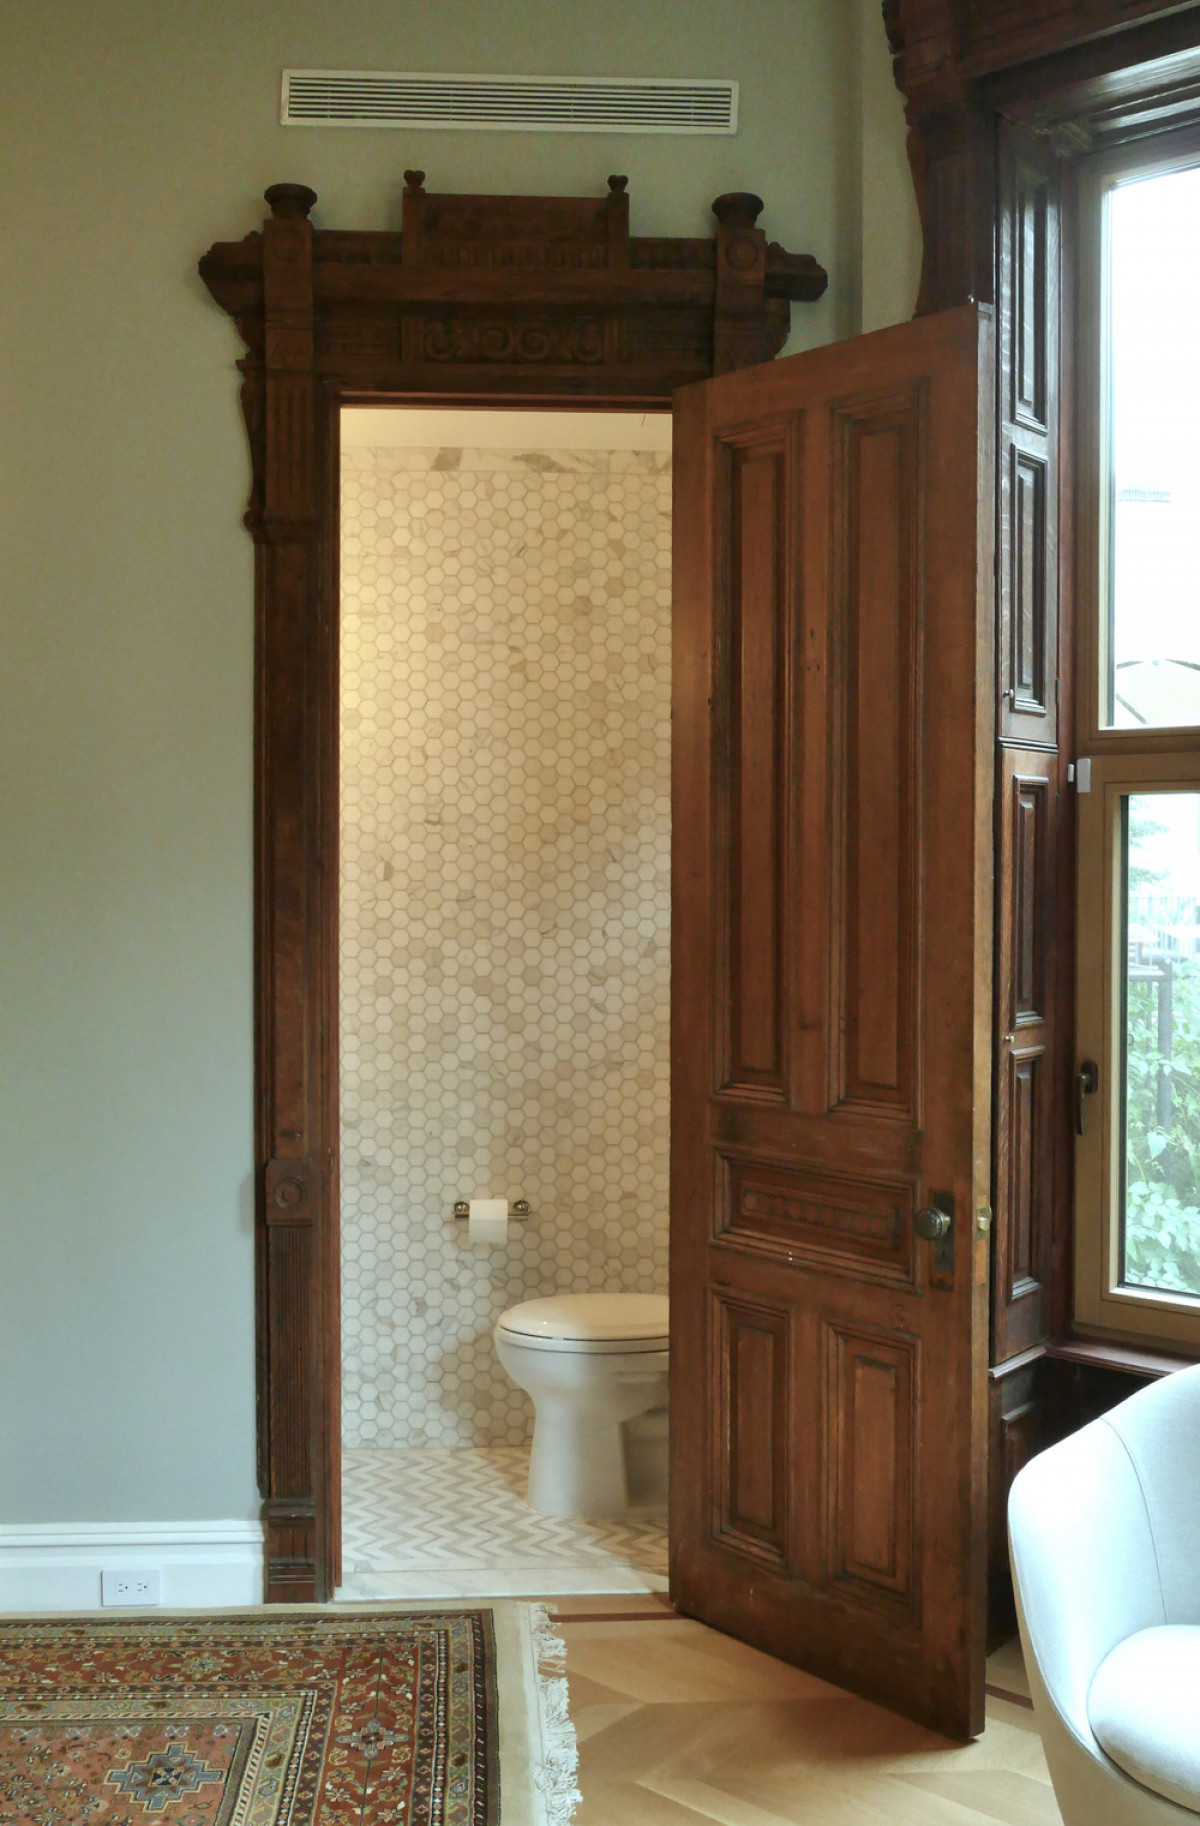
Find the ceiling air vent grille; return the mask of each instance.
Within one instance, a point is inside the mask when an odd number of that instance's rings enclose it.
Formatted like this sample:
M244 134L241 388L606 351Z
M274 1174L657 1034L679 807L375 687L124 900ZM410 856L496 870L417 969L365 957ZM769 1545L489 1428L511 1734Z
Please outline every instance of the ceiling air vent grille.
M585 78L288 70L283 72L282 123L288 125L437 129L684 134L734 134L737 130L738 84L715 80Z

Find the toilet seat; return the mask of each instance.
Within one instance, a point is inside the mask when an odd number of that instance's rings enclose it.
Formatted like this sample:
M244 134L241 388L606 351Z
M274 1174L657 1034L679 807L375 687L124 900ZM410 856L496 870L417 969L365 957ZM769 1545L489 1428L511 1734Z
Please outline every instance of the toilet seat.
M523 1302L502 1313L496 1331L517 1347L568 1353L605 1354L614 1353L668 1353L668 1299L662 1295L626 1294L566 1294Z

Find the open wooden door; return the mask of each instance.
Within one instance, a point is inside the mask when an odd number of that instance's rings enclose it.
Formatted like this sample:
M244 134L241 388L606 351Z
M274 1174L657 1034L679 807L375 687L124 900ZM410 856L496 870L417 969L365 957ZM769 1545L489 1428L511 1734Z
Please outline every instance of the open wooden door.
M958 1738L982 1729L985 1592L987 1246L991 1096L993 623L991 320L973 306L683 389L676 395L672 1269L672 1596L683 1611Z

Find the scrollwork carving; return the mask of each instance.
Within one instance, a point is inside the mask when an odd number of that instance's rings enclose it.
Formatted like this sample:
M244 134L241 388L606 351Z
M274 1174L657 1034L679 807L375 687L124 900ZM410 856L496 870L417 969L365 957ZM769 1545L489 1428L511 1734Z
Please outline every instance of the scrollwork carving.
M594 364L603 362L605 341L603 319L579 318L558 322L543 319L519 320L451 318L426 321L423 350L428 361L524 364Z
M897 1233L899 1213L893 1211L859 1208L828 1203L754 1186L744 1186L740 1200L739 1215L743 1217L762 1217L831 1231L866 1240L888 1243L894 1242Z

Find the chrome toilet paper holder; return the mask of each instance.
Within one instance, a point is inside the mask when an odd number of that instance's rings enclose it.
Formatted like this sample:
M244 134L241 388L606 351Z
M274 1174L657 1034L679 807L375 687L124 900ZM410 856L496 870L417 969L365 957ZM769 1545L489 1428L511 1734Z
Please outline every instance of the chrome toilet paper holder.
M509 1204L509 1218L524 1220L531 1216L531 1207L529 1201L525 1199L519 1199ZM457 1200L453 1207L453 1215L456 1220L467 1220L469 1216L469 1200Z

